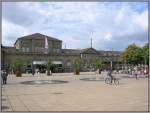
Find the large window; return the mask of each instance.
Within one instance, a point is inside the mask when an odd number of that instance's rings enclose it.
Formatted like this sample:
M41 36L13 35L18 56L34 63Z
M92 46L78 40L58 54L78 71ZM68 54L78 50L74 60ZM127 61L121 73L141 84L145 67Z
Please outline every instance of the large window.
M67 67L71 67L71 62L67 62Z
M41 52L42 53L46 51L46 49L42 47L35 47L35 52ZM48 50L48 49L47 48L47 50Z
M54 54L56 51L56 49L53 49Z
M25 52L25 47L22 47L22 51Z
M57 53L61 52L60 51L60 49L57 49Z
M25 47L22 47L22 52L29 52L29 48Z
M26 48L26 52L29 52L29 48Z

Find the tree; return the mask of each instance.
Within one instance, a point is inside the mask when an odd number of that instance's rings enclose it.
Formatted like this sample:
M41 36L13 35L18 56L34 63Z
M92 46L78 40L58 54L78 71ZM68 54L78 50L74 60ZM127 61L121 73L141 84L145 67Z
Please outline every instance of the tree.
M142 51L144 63L146 65L147 64L148 66L149 56L149 43L147 43L143 46Z
M52 75L52 70L53 66L52 61L51 59L48 59L47 64L47 75ZM51 74L50 72L51 69Z
M142 63L143 59L142 54L142 49L134 44L130 44L132 45L129 45L121 55L121 60L124 62L131 64L136 65L140 63Z
M80 73L81 61L81 59L77 58L75 59L74 59L72 63L74 72L75 75L79 75Z
M95 65L98 70L99 70L99 74L101 74L101 70L103 69L104 65L104 63L100 60L96 60Z
M21 59L17 59L14 63L14 67L16 71L15 72L17 77L21 77L22 76L22 72L21 71L23 66L24 68L24 63Z

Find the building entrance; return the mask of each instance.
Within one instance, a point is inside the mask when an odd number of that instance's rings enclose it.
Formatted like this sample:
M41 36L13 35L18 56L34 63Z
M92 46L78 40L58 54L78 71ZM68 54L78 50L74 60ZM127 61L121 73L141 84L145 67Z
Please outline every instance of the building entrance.
M33 68L36 73L46 73L46 61L33 61Z
M54 61L52 62L54 66L54 67L52 71L58 73L59 72L63 72L64 71L62 63L62 61Z
M40 73L46 73L46 65L39 64L35 64L34 66L35 70L36 71Z
M35 71L36 72L42 73L46 73L47 68L46 64L48 63L45 61L33 61L33 68ZM51 71L56 73L65 71L63 70L63 66L62 61L52 61L53 66L52 67Z

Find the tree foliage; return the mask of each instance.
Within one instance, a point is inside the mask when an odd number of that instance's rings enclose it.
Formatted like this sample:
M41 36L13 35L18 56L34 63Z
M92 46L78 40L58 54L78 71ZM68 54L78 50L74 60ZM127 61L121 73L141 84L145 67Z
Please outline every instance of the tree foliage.
M52 61L51 59L48 59L47 64L47 68L50 70L52 67L53 66Z
M79 70L81 66L82 61L80 60L82 59L77 58L73 60L72 65L74 70Z
M143 46L142 51L144 62L146 64L148 64L149 60L149 43L147 43Z
M21 70L22 66L23 68L25 64L24 63L21 59L17 59L14 63L13 67L18 70Z
M95 65L95 67L99 70L99 74L101 74L101 72L105 65L103 64L105 63L100 60L96 60Z
M139 64L143 64L144 62L144 58L147 58L148 57L147 53L148 49L147 46L145 46L142 48L139 47L134 44L132 44L128 46L121 55L121 59L122 61L127 63L136 65Z
M22 68L25 67L25 63L20 59L16 59L14 62L13 66L11 66L15 68L15 73L17 77L21 77L22 75Z
M104 63L100 60L96 60L95 65L96 68L98 69L102 69L104 67Z
M51 59L48 59L47 63L46 67L47 65L47 75L51 75L52 73L52 69L54 65L53 64ZM51 69L51 74L50 72Z

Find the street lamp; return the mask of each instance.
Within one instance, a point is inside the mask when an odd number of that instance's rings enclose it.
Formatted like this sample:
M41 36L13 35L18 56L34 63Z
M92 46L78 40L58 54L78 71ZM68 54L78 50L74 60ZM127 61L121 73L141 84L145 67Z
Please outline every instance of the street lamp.
M125 60L124 69L126 74L127 70L127 61Z
M110 60L111 70L113 69L113 50L112 48L112 52Z
M112 69L112 59L111 59L110 63L111 67L111 71Z

